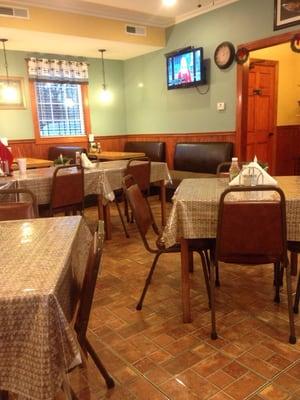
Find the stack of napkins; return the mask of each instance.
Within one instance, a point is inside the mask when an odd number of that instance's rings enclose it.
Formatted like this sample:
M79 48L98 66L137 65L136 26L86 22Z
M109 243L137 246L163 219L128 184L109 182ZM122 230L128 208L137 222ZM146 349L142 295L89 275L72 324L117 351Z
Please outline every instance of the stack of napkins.
M248 185L248 179L244 177L247 176L247 178L250 172L251 174L251 170L253 167L253 171L257 177L257 181L252 185L277 185L277 181L272 177L255 161L251 162L241 171L239 175L234 178L234 179L228 184L232 186L243 185Z
M96 168L96 164L91 162L88 158L85 153L82 153L81 156L81 164L84 169L91 169Z

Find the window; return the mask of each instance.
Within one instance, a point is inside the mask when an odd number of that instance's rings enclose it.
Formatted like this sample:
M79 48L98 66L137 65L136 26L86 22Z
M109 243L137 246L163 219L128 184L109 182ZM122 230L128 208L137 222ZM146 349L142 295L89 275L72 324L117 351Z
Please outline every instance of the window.
M81 89L81 84L71 83L43 82L35 82L36 99L40 136L43 137L80 136L85 135L85 131L83 111Z
M87 140L86 136L90 131L90 120L88 102L88 84L83 84L75 83L48 81L30 81L30 88L32 103L33 115L36 143L67 142L83 142Z
M41 144L71 142L86 142L87 136L90 132L90 119L88 103L88 64L82 61L62 60L30 57L26 58L33 118L36 143Z

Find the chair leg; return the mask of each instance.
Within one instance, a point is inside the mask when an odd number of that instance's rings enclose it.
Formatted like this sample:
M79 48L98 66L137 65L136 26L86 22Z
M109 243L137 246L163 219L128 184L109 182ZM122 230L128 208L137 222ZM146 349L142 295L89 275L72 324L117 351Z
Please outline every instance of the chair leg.
M215 266L213 262L210 265L210 292L211 312L211 323L212 327L211 334L211 338L212 340L216 340L218 338L216 330L215 308L215 293L214 295L215 281L214 272Z
M210 249L210 258L209 260L209 258L207 250L204 251L208 267L208 272L210 272L210 263L210 259L215 259L214 258L214 249ZM216 278L215 285L216 287L220 287L219 274L219 267L217 262L216 267Z
M8 395L8 391L4 390L0 390L0 400L8 400L9 396Z
M193 251L189 250L189 272L192 273L194 272L194 268L193 255Z
M114 387L115 385L113 378L111 377L99 358L97 354L94 349L86 337L85 339L85 347L88 352L92 358L97 367L104 379L106 383L108 389L110 389Z
M149 286L151 282L151 279L153 274L159 257L162 253L158 252L155 256L150 270L145 282L145 286L144 286L142 294L138 303L136 307L137 310L141 310L143 305L143 302Z
M115 200L115 205L116 203L117 208L120 218L125 234L128 239L129 237L129 236L124 220L122 213L122 212L119 205L117 200Z
M275 263L274 264L274 277L275 289L275 293L274 302L279 304L280 302L280 290L281 272L281 263L277 262Z
M210 293L210 286L209 279L208 266L206 258L204 253L206 253L203 251L199 251L199 256L200 254L202 264L203 272L205 280L206 289L207 291L209 304L209 308L211 308Z
M297 286L295 298L294 305L294 312L297 313L299 312L299 306L300 290L300 274L299 274Z
M292 295L291 276L291 267L289 263L288 263L286 267L286 278L287 292L288 308L289 318L290 332L289 343L294 344L296 343L295 327L294 322L294 316L292 306L293 308L292 301Z

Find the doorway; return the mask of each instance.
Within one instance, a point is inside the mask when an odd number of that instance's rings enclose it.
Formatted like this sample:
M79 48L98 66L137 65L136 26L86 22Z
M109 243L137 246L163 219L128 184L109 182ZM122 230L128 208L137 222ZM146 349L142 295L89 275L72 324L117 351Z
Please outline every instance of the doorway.
M276 107L277 101L276 93L278 72L278 63L272 67L274 70L274 84L275 92L267 99L264 95L268 90L262 90L257 83L261 80L255 76L260 74L265 83L273 79L266 68L269 68L268 61L264 59L257 63L252 58L244 64L237 64L237 113L236 154L242 160L250 160L255 153L259 159L268 161L270 174L276 174L277 133ZM245 48L251 52L289 42L300 30L290 32L238 46L238 49ZM258 110L258 121L255 122L255 105L260 104L256 108L266 109L268 103L275 104L273 111L265 118L261 117L262 113ZM252 90L252 94L248 92Z
M253 160L255 155L259 161L273 167L273 147L276 140L276 127L275 129L277 111L278 71L278 62L259 59L250 59L249 65L248 84L248 100L247 132L246 145L246 160Z

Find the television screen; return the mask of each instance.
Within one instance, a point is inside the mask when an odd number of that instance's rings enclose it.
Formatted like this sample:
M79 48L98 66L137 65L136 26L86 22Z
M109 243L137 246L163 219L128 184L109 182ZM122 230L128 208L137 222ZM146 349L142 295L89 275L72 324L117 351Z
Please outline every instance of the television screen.
M188 48L188 49L178 52L172 54L167 56L167 79L168 89L173 89L177 88L186 87L197 86L205 83L204 71L203 64L203 48Z

